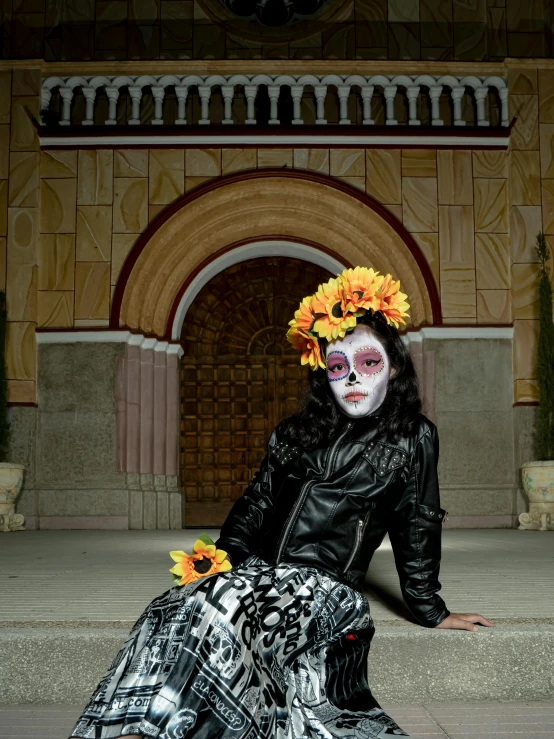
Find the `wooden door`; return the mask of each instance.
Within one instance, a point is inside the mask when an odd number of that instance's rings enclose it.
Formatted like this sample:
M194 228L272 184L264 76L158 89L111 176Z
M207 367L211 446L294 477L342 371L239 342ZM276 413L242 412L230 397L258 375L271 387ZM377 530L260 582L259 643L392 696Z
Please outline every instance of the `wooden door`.
M182 336L185 351L181 364L181 435L180 468L184 527L220 527L234 501L240 496L263 458L269 436L278 421L295 411L299 397L306 388L308 370L300 365L299 355L286 340L288 324L303 297L312 293L331 276L326 270L301 260L279 257L253 259L233 266L217 275L201 290L188 311L184 322Z

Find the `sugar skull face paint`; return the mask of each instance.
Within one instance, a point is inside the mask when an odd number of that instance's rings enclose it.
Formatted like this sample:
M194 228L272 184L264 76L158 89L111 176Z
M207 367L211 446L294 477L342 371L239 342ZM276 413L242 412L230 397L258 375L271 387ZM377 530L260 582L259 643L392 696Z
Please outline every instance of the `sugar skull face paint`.
M326 356L327 364L327 375L332 393L339 408L345 415L354 418L367 416L377 410L384 400L390 375L395 371L391 367L389 358L381 341L372 333L370 328L363 324L358 324L355 329L343 338L332 341L328 344Z
M350 372L350 365L345 353L341 351L336 350L327 355L327 376L330 382L341 380L345 378Z

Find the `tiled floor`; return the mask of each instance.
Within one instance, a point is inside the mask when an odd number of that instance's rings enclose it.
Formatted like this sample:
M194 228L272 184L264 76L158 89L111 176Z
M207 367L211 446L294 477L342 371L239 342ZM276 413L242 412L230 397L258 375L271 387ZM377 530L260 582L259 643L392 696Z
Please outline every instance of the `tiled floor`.
M180 531L25 531L0 536L0 559L3 563L0 574L0 623L39 621L112 621L132 625L151 599L173 586L169 570L174 564L167 553L173 549L189 550L200 530L187 529ZM442 595L451 611L476 611L492 619L546 619L554 621L552 594L552 574L554 570L554 533L500 529L496 530L444 530L443 535L443 555L441 569ZM368 595L375 621L402 619L404 613L390 544L387 539L375 555L368 573ZM215 540L219 534L217 529L206 530Z
M451 739L554 739L554 703L524 702L516 703L437 704L419 705L384 705L383 707L413 739L439 739L447 737ZM0 739L67 739L81 710L82 706L0 706Z

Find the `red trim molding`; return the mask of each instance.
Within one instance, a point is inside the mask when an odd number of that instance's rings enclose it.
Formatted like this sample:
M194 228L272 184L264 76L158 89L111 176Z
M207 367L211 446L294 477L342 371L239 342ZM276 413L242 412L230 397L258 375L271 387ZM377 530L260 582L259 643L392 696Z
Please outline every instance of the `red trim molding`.
M429 265L413 237L386 207L373 198L354 186L330 176L308 170L275 168L263 168L239 171L213 179L199 186L177 199L169 205L154 218L139 237L123 265L115 290L110 318L110 328L127 329L120 322L121 307L126 287L132 271L141 253L155 233L169 218L195 200L212 191L235 183L253 179L262 180L275 177L315 182L337 190L355 199L376 213L392 227L407 246L417 263L428 290L432 312L432 325L442 325L442 314L440 300L436 284ZM343 261L342 256L335 253L319 244L314 242L307 244ZM220 255L222 251L210 256L203 264L198 266L195 274ZM171 321L167 322L163 340L171 340ZM286 237L276 234L268 235L254 239L268 238L292 240L290 236ZM247 240L229 245L225 250L230 250L249 242ZM178 302L173 305L170 317L174 317Z

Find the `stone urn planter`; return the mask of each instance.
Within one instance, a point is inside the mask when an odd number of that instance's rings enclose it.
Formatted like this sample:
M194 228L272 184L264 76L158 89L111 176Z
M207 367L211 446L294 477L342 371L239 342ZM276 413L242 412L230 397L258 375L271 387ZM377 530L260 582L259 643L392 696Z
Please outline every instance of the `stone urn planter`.
M21 530L25 530L24 523L24 515L15 513L15 504L22 487L24 469L24 465L17 464L16 463L0 463L0 533Z
M536 530L544 531L549 530L554 531L554 460L546 460L542 461L531 461L522 465L522 479L525 492L529 500L529 511L519 515L519 529Z

